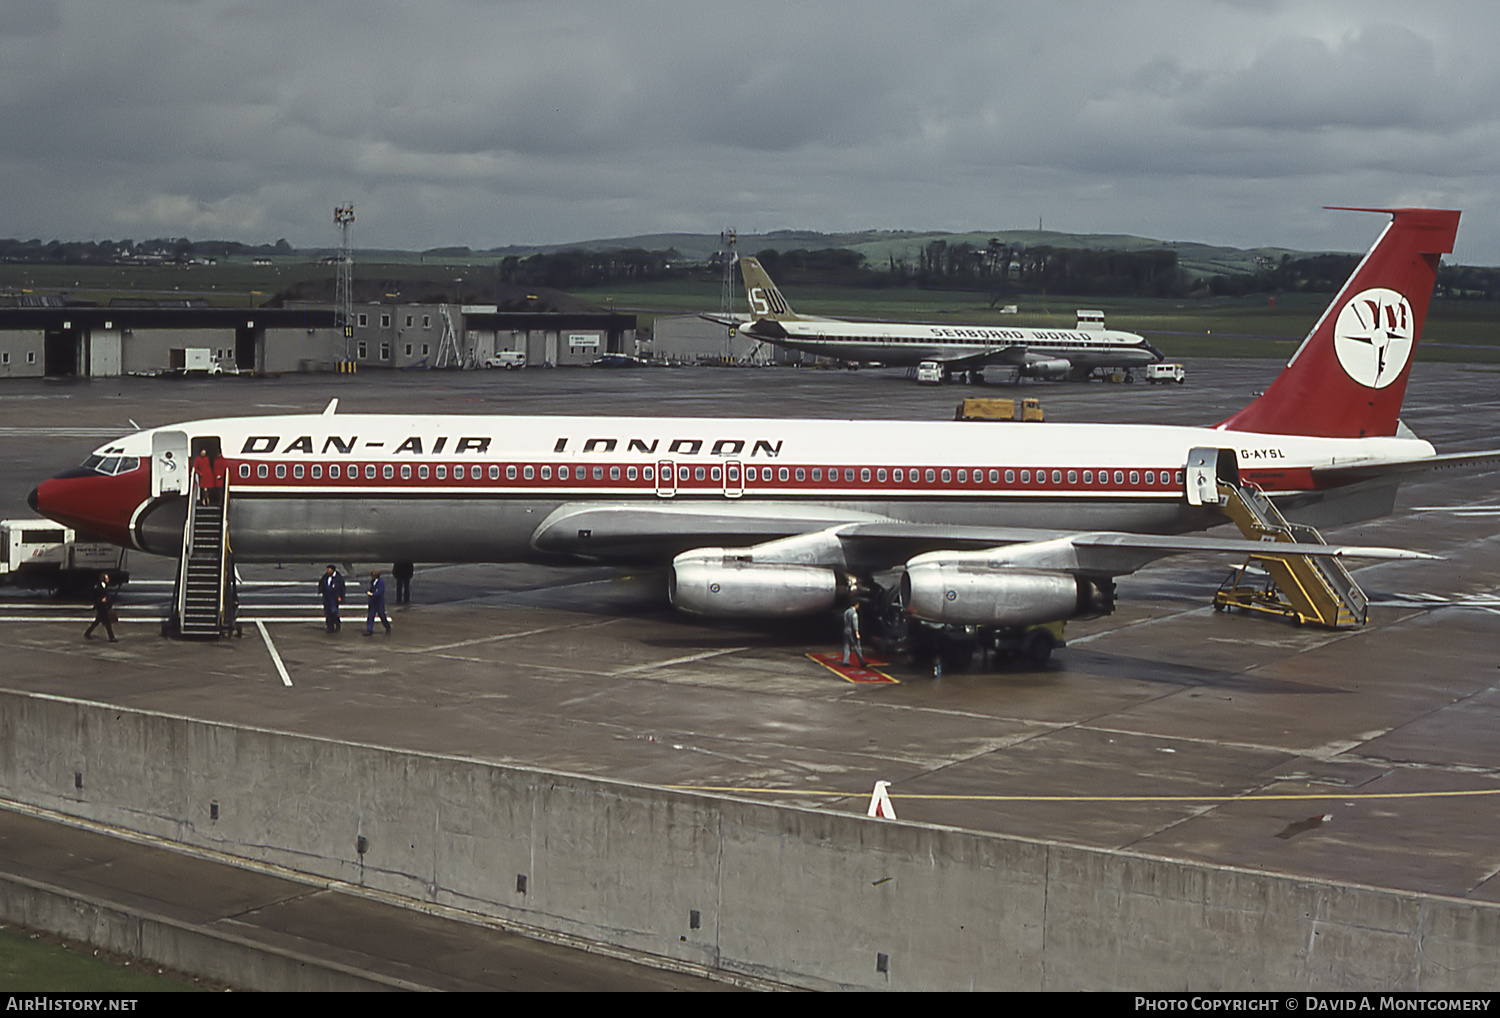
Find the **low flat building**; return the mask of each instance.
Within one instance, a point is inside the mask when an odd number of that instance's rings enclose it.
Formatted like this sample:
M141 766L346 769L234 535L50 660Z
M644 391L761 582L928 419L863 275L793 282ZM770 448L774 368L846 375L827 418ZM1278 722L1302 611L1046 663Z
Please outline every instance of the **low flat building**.
M107 377L169 370L172 349L205 348L217 363L246 373L273 374L338 370L341 362L353 362L357 369L452 367L482 367L488 359L508 350L524 353L528 366L584 365L608 354L636 354L635 315L580 310L508 309L491 304L468 305L383 303L357 305L348 334L335 327L335 310L329 305L306 304L242 309L153 305L133 300L125 307L0 307L0 377Z
M0 307L0 376L106 377L161 371L170 367L172 348L206 348L219 363L250 373L270 374L308 370L315 364L332 364L343 347L330 309L251 309L143 306L134 302L130 307Z

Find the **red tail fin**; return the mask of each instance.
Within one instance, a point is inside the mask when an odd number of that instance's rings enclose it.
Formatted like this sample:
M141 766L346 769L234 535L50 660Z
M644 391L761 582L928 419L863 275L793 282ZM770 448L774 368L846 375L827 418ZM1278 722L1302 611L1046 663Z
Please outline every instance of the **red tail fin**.
M1353 209L1389 213L1394 218L1278 377L1255 401L1217 426L1228 430L1327 437L1389 436L1395 434L1410 370L1412 352L1420 336L1430 300L1440 255L1453 250L1460 212L1447 210L1411 209Z

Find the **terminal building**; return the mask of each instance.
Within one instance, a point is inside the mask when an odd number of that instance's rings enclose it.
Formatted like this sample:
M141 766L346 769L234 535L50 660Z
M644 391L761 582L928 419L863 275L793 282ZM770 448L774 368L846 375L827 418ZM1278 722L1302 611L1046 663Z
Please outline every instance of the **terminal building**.
M393 290L390 297L355 304L348 333L338 328L332 302L286 302L254 308L207 307L199 302L124 300L105 306L66 305L59 298L33 298L0 308L0 377L105 377L169 372L183 360L172 351L201 350L217 370L265 375L302 372L439 367L482 367L502 352L521 353L528 366L588 365L606 354L636 355L636 316L600 310L557 292L533 292L490 303L403 303Z

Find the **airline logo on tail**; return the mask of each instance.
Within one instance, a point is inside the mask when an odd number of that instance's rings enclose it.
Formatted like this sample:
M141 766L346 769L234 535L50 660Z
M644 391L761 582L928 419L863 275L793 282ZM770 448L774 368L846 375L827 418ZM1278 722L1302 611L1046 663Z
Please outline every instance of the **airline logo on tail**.
M740 257L740 264L752 317L756 319L793 320L798 318L756 258L750 257Z
M1337 318L1334 329L1334 345L1339 363L1349 377L1360 384L1373 389L1384 389L1399 378L1411 355L1414 345L1414 315L1409 301L1401 294L1387 288L1373 288L1360 293L1346 303Z
M1401 208L1355 210L1389 214L1391 222L1277 378L1255 401L1217 426L1226 430L1339 438L1395 435L1412 363L1412 353L1422 331L1441 256L1453 250L1460 214L1455 210Z

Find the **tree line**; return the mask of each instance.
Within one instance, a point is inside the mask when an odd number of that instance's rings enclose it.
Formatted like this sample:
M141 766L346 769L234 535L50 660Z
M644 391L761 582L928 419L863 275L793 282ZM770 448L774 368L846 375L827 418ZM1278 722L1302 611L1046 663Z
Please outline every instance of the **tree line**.
M182 264L237 255L296 255L296 250L283 238L273 244L249 245L231 241L193 241L186 238L159 238L137 242L133 239L93 241L25 240L0 238L0 261L18 263L72 265Z
M1257 259L1252 271L1226 272L1205 276L1184 270L1175 251L1167 249L1124 251L1009 244L993 237L985 245L939 239L873 264L860 253L845 248L762 250L755 254L774 279L783 284L823 284L871 288L906 287L982 292L993 307L1013 294L1043 292L1072 295L1168 297L1336 292L1360 260L1358 255L1333 254ZM571 250L500 258L496 264L497 283L570 290L669 280L717 280L723 276L723 251L701 262L673 250L630 249L610 252ZM62 241L0 239L0 261L68 265L143 264L185 264L236 256L289 256L299 253L284 238L272 244L248 245L230 241L192 241L183 237L146 240ZM1439 268L1436 294L1453 299L1500 300L1500 268L1444 265ZM424 255L479 254L466 248L428 250Z

